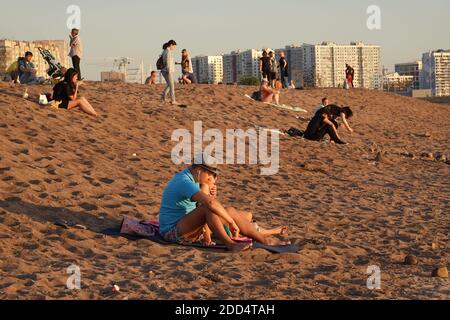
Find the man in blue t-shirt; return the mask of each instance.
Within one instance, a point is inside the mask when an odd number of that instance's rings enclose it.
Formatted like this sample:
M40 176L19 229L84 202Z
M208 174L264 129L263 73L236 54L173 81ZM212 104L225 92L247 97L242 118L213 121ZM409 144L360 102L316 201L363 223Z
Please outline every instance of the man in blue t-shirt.
M204 234L206 228L208 228L226 245L229 250L234 252L245 250L251 247L249 244L237 243L231 239L223 225L229 226L230 231L234 237L239 237L241 231L248 236L252 236L264 243L266 239L259 235L243 215L239 215L235 210L227 210L216 198L201 191L200 185L215 185L218 172L217 164L206 164L202 158L199 162L175 175L164 190L162 198L159 217L161 234L166 241L175 243L194 242L199 242Z

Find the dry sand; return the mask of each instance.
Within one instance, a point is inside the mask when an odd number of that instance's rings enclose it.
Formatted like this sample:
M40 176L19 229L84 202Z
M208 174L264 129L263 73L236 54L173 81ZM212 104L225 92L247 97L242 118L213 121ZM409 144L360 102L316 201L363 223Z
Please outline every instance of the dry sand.
M274 255L262 250L231 254L155 244L147 240L131 241L121 237L104 235L104 229L118 226L123 215L144 219L156 218L163 187L181 167L174 166L170 160L172 130L179 128L192 129L194 120L203 120L206 128L251 128L256 125L273 128L306 127L307 121L295 118L301 114L278 109L248 100L243 95L253 91L248 87L204 86L176 87L179 100L190 105L185 109L160 104L161 87L106 83L87 83L82 91L102 116L98 119L90 118L78 111L55 110L39 106L36 102L38 92L51 91L49 86L30 87L30 101L22 100L23 87L0 83L0 293L2 299L267 299L450 299L450 279L431 278L432 269L440 265L449 266L449 225L450 166L442 161L427 160L421 153L440 153L450 156L450 109L444 106L375 91L330 89L283 92L282 102L312 110L325 95L333 102L353 106L356 115L351 121L355 134L341 133L351 145L341 146L285 137L281 141L281 166L279 174L271 177L261 177L257 166L227 166L219 180L220 198L225 204L253 211L260 224L266 227L289 225L291 238L303 248L299 254ZM81 267L82 291L71 291L66 288L67 269L72 263ZM381 290L368 290L366 268L377 264L381 269ZM53 225L58 219L85 225L89 230L66 229ZM418 266L406 266L401 263L407 254L415 254L419 260ZM122 290L117 295L111 291L114 283ZM378 163L374 160L382 149L383 155Z

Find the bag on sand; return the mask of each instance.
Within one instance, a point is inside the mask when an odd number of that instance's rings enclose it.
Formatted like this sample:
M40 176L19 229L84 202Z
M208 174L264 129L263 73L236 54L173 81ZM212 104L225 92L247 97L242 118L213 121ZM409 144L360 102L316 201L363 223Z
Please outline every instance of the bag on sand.
M256 91L252 93L251 98L256 101L261 101L261 93L260 91Z
M302 130L295 128L290 128L287 132L290 136L295 137L295 136L302 137L303 137L304 133Z
M161 70L164 69L164 63L162 55L161 55L157 61L156 63L157 69L157 70Z

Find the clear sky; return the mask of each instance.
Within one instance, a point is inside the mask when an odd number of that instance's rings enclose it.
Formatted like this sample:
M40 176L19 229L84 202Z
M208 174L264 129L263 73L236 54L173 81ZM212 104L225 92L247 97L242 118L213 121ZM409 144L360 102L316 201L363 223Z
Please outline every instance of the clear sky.
M172 0L157 1L153 0L30 0L12 1L8 0L1 3L0 38L24 40L53 39L68 39L66 8L71 4L81 7L81 34L85 56L81 66L87 79L98 80L100 71L112 70L114 58L123 56L132 58L137 62L144 60L146 70L155 64L163 43L170 39L175 39L179 45L178 49L188 48L192 55L225 53L237 49L243 49L268 47L277 48L290 44L315 43L326 41L345 43L352 41L361 41L382 46L382 65L392 70L395 63L411 61L420 58L422 53L431 49L450 49L450 0L311 0L194 0L190 1ZM378 5L381 9L381 30L370 30L365 26L369 15L365 12L369 5Z

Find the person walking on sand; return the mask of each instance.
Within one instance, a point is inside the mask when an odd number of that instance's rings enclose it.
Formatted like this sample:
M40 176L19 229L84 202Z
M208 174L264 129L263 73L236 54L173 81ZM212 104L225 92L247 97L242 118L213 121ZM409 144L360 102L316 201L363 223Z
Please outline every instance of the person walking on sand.
M178 44L173 40L168 41L163 47L164 50L162 54L163 63L164 67L162 68L161 72L167 84L163 92L162 97L162 102L167 102L167 96L170 92L171 100L171 105L179 105L176 100L175 93L175 84L174 80L175 64L173 54L173 52Z
M354 82L353 84L355 71L350 65L346 64L346 72L345 70L346 76L346 80L347 82L349 87L354 88Z
M73 68L77 71L79 79L82 80L81 74L81 70L80 65L83 53L83 50L81 40L79 36L79 30L75 28L73 28L69 36L70 40L70 48L69 55L72 59Z

